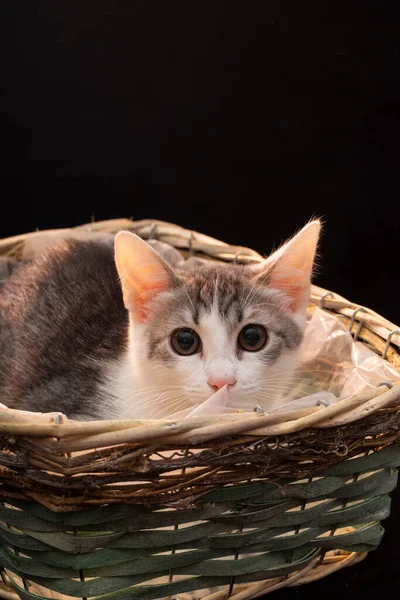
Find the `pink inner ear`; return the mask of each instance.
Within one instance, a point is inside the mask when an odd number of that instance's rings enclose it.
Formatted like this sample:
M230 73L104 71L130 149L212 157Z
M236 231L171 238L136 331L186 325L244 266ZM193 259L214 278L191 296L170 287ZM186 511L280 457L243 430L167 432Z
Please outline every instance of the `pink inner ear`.
M287 269L283 272L279 270L279 264L276 269L272 271L269 281L271 287L282 291L289 299L289 309L294 313L304 308L307 304L310 291L310 278L307 274L292 267Z
M128 294L128 301L129 307L132 311L135 321L142 322L147 316L147 307L150 301L159 293L164 291L169 288L170 283L168 275L159 265L152 263L137 266L132 277L128 277L124 283L125 288Z
M122 231L116 234L115 243L115 262L121 282L125 306L129 309L133 319L140 322L146 318L148 305L151 300L158 294L176 283L174 274L163 260L149 245L136 235L126 231Z
M299 233L282 247L266 261L266 266L269 266L267 281L268 285L283 292L289 299L289 309L295 313L306 309L310 293L312 269L320 230L320 224L317 220L305 226Z

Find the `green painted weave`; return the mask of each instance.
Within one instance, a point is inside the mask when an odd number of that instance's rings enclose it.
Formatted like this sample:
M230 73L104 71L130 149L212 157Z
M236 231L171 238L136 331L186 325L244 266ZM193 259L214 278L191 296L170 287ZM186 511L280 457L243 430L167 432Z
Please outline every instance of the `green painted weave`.
M139 599L152 599L203 588L255 581L287 575L303 567L327 550L336 549L361 552L373 550L380 542L383 532L380 522L390 514L390 493L397 484L397 467L400 463L400 445L393 445L383 450L361 457L341 462L308 481L260 481L239 485L221 487L205 494L197 501L197 508L180 510L165 510L162 506L114 505L68 513L56 513L34 502L12 500L0 507L0 565L7 573L22 600L31 600L40 597L19 586L13 575L63 594L85 598L107 595L110 600ZM155 585L148 582L158 577L165 577L168 583ZM344 533L337 529L346 527L354 528ZM173 581L175 576L185 576L184 580Z

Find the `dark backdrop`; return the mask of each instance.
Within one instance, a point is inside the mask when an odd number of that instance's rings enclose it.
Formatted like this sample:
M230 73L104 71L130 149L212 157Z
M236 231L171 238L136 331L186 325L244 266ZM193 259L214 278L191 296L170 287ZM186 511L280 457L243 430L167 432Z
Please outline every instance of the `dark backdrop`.
M1 209L0 232L1 237L36 229L71 226L89 221L120 216L169 220L233 243L247 245L265 253L315 215L322 216L326 224L321 249L321 271L316 282L399 322L398 281L400 107L400 21L395 2L364 0L360 2L213 2L109 0L3 2L1 25L2 62ZM316 598L327 592L361 600L399 597L398 565L400 560L400 494L396 496L384 543L364 563L307 587L277 592L275 597Z

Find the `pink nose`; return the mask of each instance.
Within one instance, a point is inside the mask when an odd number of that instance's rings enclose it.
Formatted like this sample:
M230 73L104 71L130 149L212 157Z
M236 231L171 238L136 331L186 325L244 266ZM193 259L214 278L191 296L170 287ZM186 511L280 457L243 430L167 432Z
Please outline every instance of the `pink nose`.
M236 384L236 380L234 376L227 376L223 377L211 377L207 380L209 385L217 390L221 389L223 386L228 385L232 386Z

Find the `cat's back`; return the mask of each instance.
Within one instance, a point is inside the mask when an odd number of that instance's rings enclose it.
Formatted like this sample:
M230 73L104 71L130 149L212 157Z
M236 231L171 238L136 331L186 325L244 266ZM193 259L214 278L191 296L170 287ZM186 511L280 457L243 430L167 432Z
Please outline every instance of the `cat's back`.
M92 287L84 287L85 281L92 279L96 272L101 271L103 276L98 282L100 286L110 276L117 277L113 256L113 241L110 236L102 240L85 241L72 239L67 239L57 242L49 248L40 256L17 267L0 291L0 299L2 310L13 311L16 302L20 308L30 301L26 308L32 307L32 302L40 297L58 297L66 301L71 294L67 288L60 294L61 286L79 284L78 290L74 289L74 294L85 295Z
M0 401L7 405L30 410L64 410L70 408L70 414L76 412L79 397L92 396L103 375L106 364L119 356L124 347L127 324L127 318L113 255L113 239L110 235L107 239L89 241L63 240L48 250L38 259L18 267L0 291ZM67 393L70 406L61 405L61 397Z

